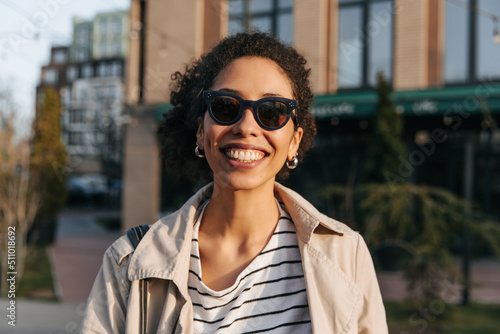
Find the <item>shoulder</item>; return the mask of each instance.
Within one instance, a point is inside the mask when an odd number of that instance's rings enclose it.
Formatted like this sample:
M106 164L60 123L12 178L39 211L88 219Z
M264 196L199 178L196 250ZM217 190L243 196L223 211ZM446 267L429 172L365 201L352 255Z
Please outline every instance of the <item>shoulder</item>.
M275 185L275 194L279 201L284 204L293 221L298 224L303 241L306 242L309 240L313 233L329 234L342 236L347 234L356 238L358 234L345 224L330 217L320 212L308 201L296 192L277 183Z
M133 247L131 242L126 234L125 234L113 242L108 248L105 253L107 257L118 265L123 262L124 259L134 251L134 247Z

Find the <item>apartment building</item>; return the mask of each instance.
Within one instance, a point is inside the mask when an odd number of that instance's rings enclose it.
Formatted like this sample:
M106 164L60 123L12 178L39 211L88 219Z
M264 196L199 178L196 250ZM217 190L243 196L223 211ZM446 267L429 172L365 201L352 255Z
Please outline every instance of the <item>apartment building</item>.
M121 178L123 137L124 111L124 88L125 58L128 53L129 29L128 19L129 15L128 11L112 11L114 12L98 13L93 19L87 20L77 17L73 18L73 40L70 46L52 47L50 63L42 67L41 83L37 87L37 105L42 101L45 87L49 86L54 87L60 92L62 105L61 115L62 135L69 158L68 167L69 174L80 175L90 173L103 174L111 178Z

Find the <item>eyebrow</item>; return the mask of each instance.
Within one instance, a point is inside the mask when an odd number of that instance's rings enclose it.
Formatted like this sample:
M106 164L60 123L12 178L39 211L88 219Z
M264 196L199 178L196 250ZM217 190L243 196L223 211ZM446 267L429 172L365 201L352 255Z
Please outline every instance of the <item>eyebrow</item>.
M239 96L241 97L241 93L237 90L232 89L228 88L222 88L218 90L221 91L223 91L238 95ZM280 94L276 93L264 93L262 96L262 98L269 97L284 97Z

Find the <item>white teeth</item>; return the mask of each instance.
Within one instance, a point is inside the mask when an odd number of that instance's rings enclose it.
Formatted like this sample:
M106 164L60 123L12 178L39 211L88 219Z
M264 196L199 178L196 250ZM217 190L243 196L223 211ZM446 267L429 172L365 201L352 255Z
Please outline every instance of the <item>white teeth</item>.
M225 152L226 156L230 157L229 158L243 162L250 162L259 160L263 158L264 157L263 153L259 151L247 150L240 150L232 149L230 150Z

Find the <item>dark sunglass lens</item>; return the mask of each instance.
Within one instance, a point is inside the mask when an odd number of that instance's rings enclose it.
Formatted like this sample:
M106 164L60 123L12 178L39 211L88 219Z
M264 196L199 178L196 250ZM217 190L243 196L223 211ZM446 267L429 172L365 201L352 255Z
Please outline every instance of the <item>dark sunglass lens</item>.
M275 102L269 101L261 104L258 109L258 116L261 123L268 127L273 128L278 127L284 123L287 117L287 109L286 105L280 102Z
M239 112L240 106L239 102L235 99L231 97L223 96L218 96L213 99L211 103L211 110L213 115L217 121L225 123L231 122L238 116Z

